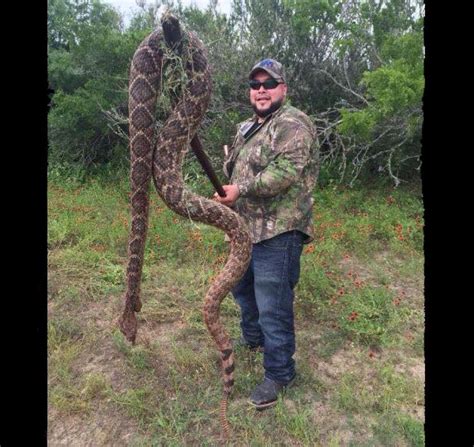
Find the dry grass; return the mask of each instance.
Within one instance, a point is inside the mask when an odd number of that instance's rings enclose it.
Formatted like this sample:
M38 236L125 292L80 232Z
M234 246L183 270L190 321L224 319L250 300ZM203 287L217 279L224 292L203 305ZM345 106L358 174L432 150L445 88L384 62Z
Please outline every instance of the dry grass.
M221 389L218 355L201 318L201 301L210 280L223 263L226 248L221 233L176 217L154 199L150 232L146 253L142 311L138 314L139 328L136 346L128 345L115 324L121 312L127 235L126 196L122 190L92 183L73 190L50 184L49 269L49 415L48 438L50 446L144 446L219 445L218 409ZM272 410L257 412L247 404L248 395L263 376L262 355L239 350L236 354L236 383L228 412L233 431L232 446L415 446L424 445L423 422L424 363L423 358L423 290L421 238L416 224L419 207L407 192L391 193L401 204L385 203L383 193L367 195L357 191L338 196L337 191L319 191L316 196L317 239L303 256L302 275L296 292L297 364L299 376L296 384ZM223 321L233 336L238 336L238 308L229 296L222 306ZM410 229L410 237L401 239L397 222ZM367 302L367 298L379 290L386 301ZM365 235L359 230L370 221L375 230ZM355 308L359 313L355 321L348 319Z

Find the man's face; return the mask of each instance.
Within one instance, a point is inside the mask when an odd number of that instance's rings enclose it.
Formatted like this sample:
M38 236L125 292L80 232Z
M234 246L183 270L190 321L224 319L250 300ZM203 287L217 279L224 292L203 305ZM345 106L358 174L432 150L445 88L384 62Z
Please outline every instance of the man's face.
M263 117L267 115L271 109L275 110L275 106L277 109L283 102L286 96L287 88L286 84L280 83L275 89L266 89L262 84L258 90L250 89L250 102L254 110L257 115ZM269 74L263 71L259 71L251 79L262 82L272 78Z

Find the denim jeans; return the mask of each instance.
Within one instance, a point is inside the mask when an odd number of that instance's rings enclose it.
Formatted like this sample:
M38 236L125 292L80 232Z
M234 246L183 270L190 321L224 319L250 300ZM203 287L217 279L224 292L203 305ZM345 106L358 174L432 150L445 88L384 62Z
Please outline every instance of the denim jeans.
M251 262L247 271L241 280L231 291L241 309L241 323L242 335L250 346L264 346L264 361L265 377L277 382L287 384L295 375L295 362L292 357L295 352L294 314L293 309L294 294L293 290L299 280L300 266L300 258L302 251L304 234L296 230L292 230L278 235L272 238L253 245Z

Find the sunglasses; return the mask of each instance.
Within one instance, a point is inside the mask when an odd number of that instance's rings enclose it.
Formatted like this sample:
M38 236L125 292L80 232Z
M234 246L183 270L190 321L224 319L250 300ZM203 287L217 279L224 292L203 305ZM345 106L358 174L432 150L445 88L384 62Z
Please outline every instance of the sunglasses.
M262 85L263 85L264 89L275 89L281 82L278 81L272 78L268 79L263 82L262 82L255 80L250 80L249 83L250 88L254 90L259 90Z

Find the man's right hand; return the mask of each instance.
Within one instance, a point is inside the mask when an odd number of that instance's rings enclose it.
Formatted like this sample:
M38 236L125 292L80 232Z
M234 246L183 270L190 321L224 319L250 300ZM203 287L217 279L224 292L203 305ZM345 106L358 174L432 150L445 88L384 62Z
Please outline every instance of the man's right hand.
M238 198L240 194L239 190L238 185L223 185L224 192L226 193L226 197L220 197L217 192L214 194L213 199L222 204L231 207L234 205Z

